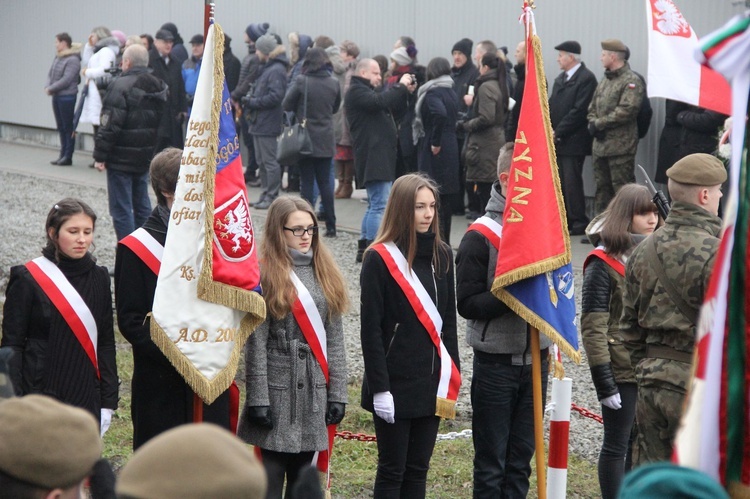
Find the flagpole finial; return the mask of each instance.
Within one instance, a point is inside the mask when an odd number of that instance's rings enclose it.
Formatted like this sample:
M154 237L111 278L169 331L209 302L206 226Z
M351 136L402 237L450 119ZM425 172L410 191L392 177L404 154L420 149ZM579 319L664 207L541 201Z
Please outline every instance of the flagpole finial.
M207 4L209 8L209 21L212 25L213 24L215 20L215 2L207 0Z

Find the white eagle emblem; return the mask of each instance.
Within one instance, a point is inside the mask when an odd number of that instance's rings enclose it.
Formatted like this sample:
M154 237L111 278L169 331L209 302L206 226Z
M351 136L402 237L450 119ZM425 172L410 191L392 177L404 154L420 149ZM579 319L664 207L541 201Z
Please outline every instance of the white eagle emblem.
M242 192L238 192L235 196L216 209L214 215L214 240L217 247L224 258L229 261L241 261L247 258L252 253L254 244L254 232L246 198Z
M651 0L653 17L653 28L661 33L665 35L691 37L691 27L671 0Z
M236 252L240 250L240 241L245 239L249 244L252 240L252 234L250 229L249 216L247 206L243 203L239 203L235 209L227 211L224 217L225 223L223 223L219 220L216 221L217 228L222 230L220 238L231 238L234 244L231 251Z

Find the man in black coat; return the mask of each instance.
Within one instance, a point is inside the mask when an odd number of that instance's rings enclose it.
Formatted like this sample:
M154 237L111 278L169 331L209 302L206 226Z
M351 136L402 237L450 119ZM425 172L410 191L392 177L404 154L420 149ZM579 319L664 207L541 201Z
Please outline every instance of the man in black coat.
M101 125L97 131L93 156L96 168L103 172L106 168L109 199L109 210L118 240L126 236L145 222L151 210L148 194L148 169L156 144L157 130L162 117L167 99L167 85L152 74L147 66L148 54L144 46L134 45L125 50L122 61L123 74L111 83L102 102Z
M398 133L393 116L395 111L402 110L407 104L407 96L416 89L416 83L410 74L403 74L397 85L384 92L377 92L376 88L381 85L382 77L379 64L372 59L363 59L357 65L345 98L345 114L350 130L354 152L355 172L357 184L365 186L368 196L368 207L363 218L361 234L356 261L361 262L363 251L375 237L386 205L391 185L395 179L398 141Z
M582 173L585 156L590 155L592 139L587 129L587 116L588 108L597 85L596 77L581 61L581 45L575 41L565 41L554 48L559 51L557 60L562 72L555 80L549 100L550 117L553 130L559 171L567 216L568 229L571 235L583 235L590 220L586 215Z
M154 40L154 46L149 53L149 60L148 65L153 71L154 76L162 80L169 87L167 105L159 127L158 138L155 153L167 147L173 147L182 148L184 144L184 136L182 124L187 117L187 98L184 90L185 86L182 74L182 62L171 55L174 41L174 37L171 32L165 29L160 29L156 34Z

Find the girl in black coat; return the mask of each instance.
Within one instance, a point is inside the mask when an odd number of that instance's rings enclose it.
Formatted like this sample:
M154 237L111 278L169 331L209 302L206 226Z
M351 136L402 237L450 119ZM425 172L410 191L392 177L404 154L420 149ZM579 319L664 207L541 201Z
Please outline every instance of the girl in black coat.
M106 268L97 265L89 250L93 242L96 214L85 202L67 197L55 204L48 214L45 227L47 242L41 257L27 264L13 267L6 293L0 347L10 347L15 353L11 361L10 376L18 395L45 394L68 404L86 409L101 421L101 434L107 430L118 401L118 381L116 364L110 279ZM50 297L55 295L55 289L60 289L75 309L77 292L83 306L72 318L77 317L86 325L86 316L93 317L95 328L90 324L81 334L81 342ZM51 276L60 271L65 281L72 286L74 292L66 293L65 288L39 285L39 275Z
M393 185L381 227L374 243L365 253L361 274L361 341L365 366L362 394L362 407L373 413L378 445L379 460L374 489L374 498L393 497L421 498L425 496L426 478L440 420L436 413L450 417L452 407L445 411L445 399L437 397L441 374L441 362L452 362L452 369L460 385L456 322L453 259L450 247L441 241L438 229L439 217L436 208L438 196L437 187L429 178L417 173L401 176ZM426 308L434 306L442 320L441 341L451 359L442 358L433 339L415 312L413 306L389 269L386 248L400 253L407 264L409 274L423 286L424 295L431 303L422 302Z

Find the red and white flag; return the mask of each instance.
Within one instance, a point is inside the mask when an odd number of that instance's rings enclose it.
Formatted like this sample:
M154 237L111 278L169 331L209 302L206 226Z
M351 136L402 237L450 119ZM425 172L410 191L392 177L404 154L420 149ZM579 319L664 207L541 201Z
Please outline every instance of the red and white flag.
M229 387L234 378L244 343L255 327L265 319L265 304L260 294L260 281L255 234L250 216L230 98L224 77L223 60L224 34L216 23L209 28L188 129L154 300L151 327L151 337L198 396L209 405Z
M648 73L647 93L649 97L662 97L683 102L728 115L731 114L731 91L728 83L719 73L699 63L694 55L699 45L697 35L672 0L646 0L648 38L649 42Z

